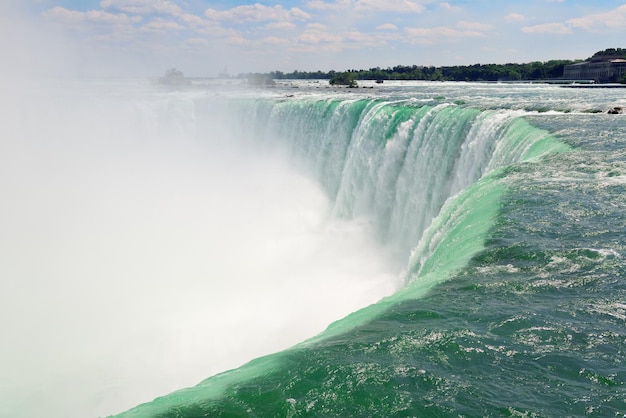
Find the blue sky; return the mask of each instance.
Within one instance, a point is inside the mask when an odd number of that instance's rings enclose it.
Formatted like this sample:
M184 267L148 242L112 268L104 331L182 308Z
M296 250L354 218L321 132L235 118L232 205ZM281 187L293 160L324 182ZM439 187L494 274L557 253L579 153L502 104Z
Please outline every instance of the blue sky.
M233 75L243 72L338 70L405 65L466 65L478 63L496 63L542 61L553 59L584 59L601 49L626 46L626 0L490 0L291 0L287 1L179 0L29 0L16 13L14 20L26 23L20 35L30 39L28 49L41 50L48 60L60 59L79 74L158 75L173 66L192 76L213 76L225 68Z

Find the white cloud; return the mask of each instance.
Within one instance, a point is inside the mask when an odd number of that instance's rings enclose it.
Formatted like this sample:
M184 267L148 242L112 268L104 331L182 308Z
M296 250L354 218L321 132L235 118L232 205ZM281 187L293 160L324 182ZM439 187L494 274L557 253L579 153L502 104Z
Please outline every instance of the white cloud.
M298 8L293 8L289 10L290 17L300 20L307 20L311 18L311 15Z
M189 37L194 38L200 36L204 38L209 38L212 40L221 40L227 38L236 38L242 36L240 32L233 28L223 27L217 22L203 19L194 15L188 15L180 18L179 22L182 26L181 30L186 30Z
M272 46L279 46L283 48L292 42L288 39L272 36L251 39L246 37L241 34L234 34L224 39L224 42L230 46L251 48L250 53L254 50L261 46L269 47L263 50L266 53L270 53Z
M304 43L310 44L329 43L335 43L340 41L341 37L337 35L324 31L318 30L312 29L314 30L307 30L298 37L298 41Z
M348 10L360 12L386 12L409 13L419 13L423 12L425 8L422 3L429 2L428 0L419 1L413 0L338 0L331 2L326 2L322 0L312 0L307 3L305 7L315 10Z
M388 24L383 24L376 27L376 29L381 30L397 30L398 28L397 26L393 24L387 23Z
M179 23L186 26L186 28L195 34L190 36L200 35L215 38L231 37L236 35L239 36L238 32L232 29L222 27L219 23L211 20L203 19L202 17L192 14L184 14L179 17Z
M306 8L317 10L338 10L342 9L346 10L351 8L353 4L353 0L337 0L333 2L326 2L322 0L312 0L306 3Z
M300 52L306 51L310 53L336 52L348 49L376 48L388 45L389 41L400 39L400 36L393 33L375 33L375 34L353 30L337 33L330 32L309 27L297 38L297 51Z
M389 44L389 41L397 41L402 37L395 32L379 33L368 33L357 31L342 32L342 36L344 41L343 45L345 48L356 49L365 47L372 48L377 48L385 46Z
M207 39L203 38L189 38L185 40L185 44L189 46L205 46L209 45L209 41Z
M311 23L306 26L307 29L314 30L326 30L329 28L325 25L320 23Z
M462 29L466 29L480 31L487 31L493 29L493 26L491 25L475 22L459 21L456 26Z
M559 34L570 34L574 33L574 29L580 29L589 32L614 32L622 34L626 25L626 4L608 12L591 14L583 17L570 19L564 22L559 22L536 25L522 28L525 33L542 34L548 33Z
M282 21L283 22L273 22L266 25L265 24L265 28L270 29L288 30L296 28L296 27L295 23Z
M167 14L177 16L181 15L183 12L179 6L170 0L101 0L100 5L103 9L111 8L133 14L151 14L155 13L160 14Z
M486 37L483 33L471 30L459 30L447 27L436 27L432 28L410 28L404 29L409 37L408 41L411 43L424 44L433 44L443 42L447 42L467 38Z
M266 21L270 20L277 21L306 20L312 18L309 14L298 8L293 8L288 10L279 5L271 7L257 3L252 5L239 6L229 9L221 11L209 8L205 12L205 16L210 19L218 21L228 21L241 22L245 21L254 22Z
M129 17L127 14L116 14L98 10L92 10L84 12L68 10L62 7L56 7L47 11L43 14L46 19L60 23L67 24L92 23L115 25L126 25L141 22L142 18L138 16Z
M140 29L141 31L154 32L162 32L177 31L182 30L185 28L176 22L160 19L156 19L144 25Z
M510 22L521 22L526 20L525 16L521 14L515 13L511 13L506 16L505 15L505 20L506 20Z
M626 4L605 13L592 14L587 16L568 20L567 22L571 27L578 28L590 31L598 31L615 29L623 33L623 32L626 27Z
M474 15L466 7L458 8L460 2L449 0L304 0L298 8L292 3L260 3L228 3L204 2L211 7L202 11L192 10L192 5L202 4L203 0L96 0L102 6L88 12L66 6L53 8L43 13L53 30L67 30L72 37L78 28L82 35L74 38L83 46L97 52L100 45L107 51L117 48L129 50L163 49L164 53L155 58L158 62L177 48L189 52L205 49L227 55L240 54L244 56L258 54L260 62L276 63L286 61L301 65L303 58L314 67L325 61L330 69L349 59L340 52L351 51L350 56L372 65L386 64L377 62L401 51L417 51L426 49L439 56L431 63L438 64L452 61L456 54L467 55L467 46L473 43L471 50L480 54L481 60L489 56L501 56L507 44L508 31L498 34L502 41L493 36L496 26L509 25L539 40L543 37L554 38L554 34L574 34L578 36L591 36L595 33L613 31L617 40L626 27L626 5L604 9L602 13L569 16L559 21L532 20L530 14L502 12L501 8ZM425 22L437 16L447 18L448 22L434 27ZM498 52L479 50L487 43ZM519 60L522 52L511 53L511 61ZM533 12L543 19L549 18L549 13ZM574 42L575 37L560 37L561 41ZM442 45L437 50L419 45ZM60 0L34 0L59 4ZM488 36L489 42L482 41Z
M570 34L574 31L569 26L562 23L546 23L548 24L543 24L521 28L523 32L533 34L544 34L548 33L555 34Z
M317 44L313 43L298 42L297 44L291 46L287 49L289 53L296 54L301 57L306 56L324 56L328 54L334 54L340 52L343 48L337 43L321 43Z
M345 41L359 44L361 46L375 46L381 44L381 39L370 34L354 30L342 33L342 37Z
M55 7L55 8L48 10L43 14L46 19L62 23L78 23L83 22L87 19L84 12L74 11L69 10L62 7Z
M452 6L450 3L446 2L442 2L441 4L440 2L440 7L452 12L458 12L462 11L462 8L458 6Z
M355 10L395 12L402 13L421 13L425 8L423 5L417 2L409 0L356 0L354 6Z
M404 30L408 36L407 42L415 44L435 44L445 42L451 42L471 38L482 38L487 36L483 32L493 29L491 25L475 22L460 21L456 24L457 28L448 27L416 28L408 28Z
M180 16L180 21L181 21L188 25L193 26L202 26L206 24L206 23L207 22L197 15L187 13Z
M236 45L240 46L249 45L250 43L251 42L244 37L238 34L239 35L234 35L229 37L225 39L225 42L231 45Z
M259 41L260 44L269 45L284 45L289 44L289 40L282 38L271 36L263 38L262 37Z

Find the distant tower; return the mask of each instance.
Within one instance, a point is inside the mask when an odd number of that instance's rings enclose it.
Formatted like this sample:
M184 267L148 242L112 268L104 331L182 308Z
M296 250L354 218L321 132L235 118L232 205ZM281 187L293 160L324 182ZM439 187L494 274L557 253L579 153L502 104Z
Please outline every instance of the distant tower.
M218 73L218 78L230 78L230 75L229 77L227 67L225 64L223 71Z

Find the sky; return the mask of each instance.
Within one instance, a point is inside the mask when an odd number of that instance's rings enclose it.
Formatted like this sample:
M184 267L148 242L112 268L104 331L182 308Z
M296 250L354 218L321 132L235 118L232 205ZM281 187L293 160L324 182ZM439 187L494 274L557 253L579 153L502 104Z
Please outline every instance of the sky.
M73 75L162 75L166 69L176 67L188 76L213 77L224 71L234 76L245 72L342 70L405 65L468 65L480 63L521 63L554 59L586 59L596 51L626 46L626 11L626 0L616 0L277 0L256 1L239 0L27 0L16 6L5 5L1 18L5 54L17 61L53 72L67 72Z

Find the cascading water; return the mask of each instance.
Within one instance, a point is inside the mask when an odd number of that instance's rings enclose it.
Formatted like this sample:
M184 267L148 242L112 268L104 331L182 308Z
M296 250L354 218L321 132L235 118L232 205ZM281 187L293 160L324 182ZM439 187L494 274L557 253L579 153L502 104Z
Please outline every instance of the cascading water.
M100 416L126 409L182 387L188 387L122 413L121 417L274 416L620 416L626 403L625 275L626 137L623 118L594 111L623 101L620 89L562 89L556 86L453 83L386 83L373 89L326 90L318 83L302 82L253 91L196 80L188 88L173 90L134 80L63 81L13 87L0 101L5 121L0 127L0 253L0 318L4 339L0 349L0 417Z
M414 107L403 102L388 102L376 100L345 100L330 99L273 102L253 105L250 135L279 142L289 149L298 163L304 165L322 185L333 202L334 216L349 218L368 217L374 223L379 239L394 246L404 260L448 199L475 182L487 172L546 153L568 149L564 145L520 119L521 113L513 111L480 111L474 108L447 104ZM547 141L547 146L537 145Z
M499 211L501 197L506 191L503 172L509 165L529 160L538 156L570 149L547 133L531 126L514 111L481 111L474 108L449 104L415 106L402 101L392 102L362 99L304 99L300 100L260 100L237 103L238 115L245 115L243 124L239 119L238 127L256 145L286 149L294 162L318 180L333 203L332 215L340 218L365 219L372 224L379 240L394 250L397 259L402 259L406 265L405 284L399 291L334 323L323 333L282 353L256 360L236 370L213 377L193 388L189 388L132 410L122 416L126 417L153 416L185 416L189 413L219 413L229 410L227 393L239 387L258 384L259 376L272 376L292 364L290 358L325 345L379 317L403 301L412 299L449 277L482 249L485 238Z

